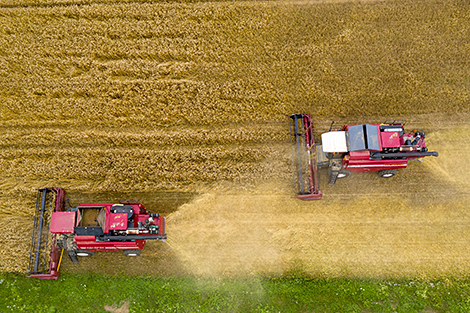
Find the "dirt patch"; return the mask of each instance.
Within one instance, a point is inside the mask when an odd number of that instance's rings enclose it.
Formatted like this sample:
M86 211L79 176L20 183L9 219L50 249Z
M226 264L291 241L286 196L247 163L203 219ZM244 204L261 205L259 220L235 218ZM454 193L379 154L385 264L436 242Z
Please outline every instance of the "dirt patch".
M129 311L129 301L124 301L124 303L119 307L117 307L116 303L113 303L111 306L107 305L104 308L105 311L113 313L128 313Z

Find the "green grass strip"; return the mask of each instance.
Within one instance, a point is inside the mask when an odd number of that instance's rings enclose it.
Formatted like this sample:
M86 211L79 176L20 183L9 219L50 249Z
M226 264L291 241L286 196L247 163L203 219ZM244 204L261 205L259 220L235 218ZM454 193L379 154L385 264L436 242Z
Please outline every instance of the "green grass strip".
M206 279L190 277L163 278L159 277L104 276L93 274L62 274L58 281L43 281L9 273L1 273L0 278L0 312L105 312L104 306L115 303L120 307L125 301L129 301L129 312L408 312L470 312L470 280L448 279L428 281L418 280L379 280L338 278L326 279L311 279L295 277L269 278L258 277L247 279Z

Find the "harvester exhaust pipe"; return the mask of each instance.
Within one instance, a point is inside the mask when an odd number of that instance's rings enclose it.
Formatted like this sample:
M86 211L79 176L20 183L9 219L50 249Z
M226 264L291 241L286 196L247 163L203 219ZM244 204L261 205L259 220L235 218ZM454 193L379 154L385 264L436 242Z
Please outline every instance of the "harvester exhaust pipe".
M332 123L331 123L328 131L329 133L332 129L335 122L336 121L332 121Z

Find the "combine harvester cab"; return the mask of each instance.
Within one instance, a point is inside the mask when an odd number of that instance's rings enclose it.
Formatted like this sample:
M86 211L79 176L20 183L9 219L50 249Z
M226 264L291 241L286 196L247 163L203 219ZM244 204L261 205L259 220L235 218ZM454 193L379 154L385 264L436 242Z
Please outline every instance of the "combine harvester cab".
M42 279L57 279L62 253L66 251L73 263L78 263L78 257L92 256L97 251L110 251L123 250L126 256L139 256L147 240L164 240L168 237L165 232L166 228L166 219L157 213L149 213L142 204L135 202L111 203L86 203L64 210L64 198L65 192L59 188L45 188L38 191L38 199L51 197L57 193L54 210L47 209L49 201L42 200L36 214L40 217L35 219L30 260L30 276ZM44 264L40 273L40 264L46 260L49 254L49 267L46 273ZM48 242L49 235L53 241ZM43 256L39 256L43 252Z
M292 145L297 148L294 152L294 174L297 197L304 200L320 199L316 195L321 194L316 171L317 167L328 167L329 184L334 184L338 178L348 177L353 172L378 172L381 177L388 178L397 174L396 169L406 168L409 160L420 160L425 156L438 156L438 152L429 152L425 142L425 133L414 130L411 134L405 133L404 122L387 122L378 124L345 125L334 130L331 129L321 135L322 143L316 145L316 149L312 148L314 144L311 116L307 114L295 114L290 116L290 124ZM309 182L310 189L305 190L306 182ZM301 166L306 158L308 166ZM312 157L311 151L315 151L316 158Z

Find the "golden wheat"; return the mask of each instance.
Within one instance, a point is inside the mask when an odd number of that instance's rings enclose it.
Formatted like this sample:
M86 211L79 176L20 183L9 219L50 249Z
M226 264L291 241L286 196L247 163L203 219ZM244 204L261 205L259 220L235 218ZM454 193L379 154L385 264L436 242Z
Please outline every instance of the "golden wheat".
M466 47L469 29L466 23L468 7L432 2L423 7L403 0L387 3L296 6L281 2L254 3L206 3L198 5L178 2L166 4L157 3L69 6L53 6L30 11L20 7L2 10L3 21L1 43L7 57L2 78L5 87L1 97L6 105L0 112L5 118L50 119L54 120L75 119L88 122L95 116L118 123L146 123L167 125L236 123L250 121L281 120L284 114L294 111L313 111L316 116L398 115L413 109L417 113L468 111L469 92L464 83L469 75L465 61L469 57ZM445 64L457 64L452 69ZM45 109L36 113L39 106Z
M433 131L428 142L442 148L445 163L431 162L423 168L410 168L410 175L397 177L398 184L390 186L366 174L360 186L336 187L322 186L326 195L336 199L363 192L373 185L375 194L399 194L410 177L425 177L429 180L416 179L406 185L414 193L425 193L437 201L461 194L468 184L454 177L453 163L465 168L465 162L454 162L452 145L462 144L452 136L455 126L468 123L470 93L467 87L470 75L468 42L470 7L462 2L400 0L396 1L326 3L312 4L308 1L224 2L175 1L167 3L129 0L5 0L0 5L0 177L0 228L9 234L0 243L13 252L8 260L2 257L0 270L24 271L28 242L18 234L30 231L36 188L55 185L74 193L148 192L147 201L158 191L179 191L202 192L218 188L230 193L235 181L237 188L256 194L274 193L289 197L290 165L286 113L309 112L315 117L315 135L327 129L333 117L342 123L382 122L386 118L408 118L410 127ZM304 246L294 246L300 256L314 234L296 235L292 227L285 232L288 240L302 239ZM422 208L411 195L405 194L412 208ZM279 205L274 208L292 213L299 208ZM269 190L256 187L270 180ZM260 245L252 243L248 252L255 251ZM435 133L449 128L444 137ZM449 192L447 196L437 192L440 188ZM315 256L308 250L304 258ZM248 271L257 267L245 266ZM438 188L430 179L436 179Z

